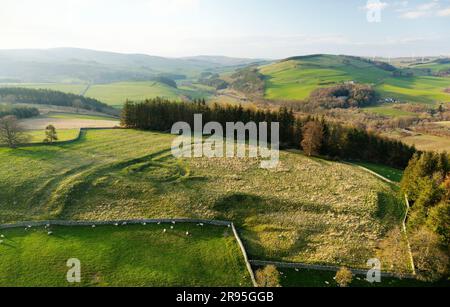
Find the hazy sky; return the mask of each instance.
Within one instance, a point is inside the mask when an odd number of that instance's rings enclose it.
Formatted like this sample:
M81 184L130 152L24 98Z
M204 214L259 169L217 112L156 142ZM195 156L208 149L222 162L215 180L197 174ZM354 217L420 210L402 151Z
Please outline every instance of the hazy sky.
M242 57L276 58L313 53L349 54L371 56L412 56L450 54L450 0L368 0L163 0L0 0L0 49L70 47L75 47L131 53L143 53L162 56L223 55Z

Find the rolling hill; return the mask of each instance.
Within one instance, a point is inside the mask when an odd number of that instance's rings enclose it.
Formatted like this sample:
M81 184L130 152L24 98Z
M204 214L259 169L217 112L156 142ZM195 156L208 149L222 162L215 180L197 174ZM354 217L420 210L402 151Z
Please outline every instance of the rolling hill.
M109 220L143 218L202 218L234 221L239 230L251 258L330 264L343 264L356 267L365 267L367 259L376 255L378 245L392 228L399 226L404 215L404 205L396 187L355 166L309 158L298 152L281 152L281 166L273 170L262 170L258 159L229 159L225 158L175 159L171 154L173 135L131 130L94 130L86 132L79 141L68 145L36 146L14 150L0 147L0 223L28 220L56 219L77 220Z
M450 86L450 78L431 76L410 76L400 69L383 62L376 62L356 57L328 55L313 55L309 56L296 57L260 67L260 71L266 78L265 98L270 99L301 100L308 98L311 92L320 87L328 87L340 83L353 81L359 83L371 84L385 98L391 97L406 102L433 104L450 101L450 94L444 91ZM404 76L398 76L401 72Z
M72 48L58 48L42 50L0 50L0 82L8 83L21 82L34 83L38 82L45 83L107 83L120 81L141 80L148 80L162 74L170 74L174 79L190 77L206 70L219 70L231 66L239 66L256 62L252 59L239 59L220 57L167 58L140 54L124 54Z

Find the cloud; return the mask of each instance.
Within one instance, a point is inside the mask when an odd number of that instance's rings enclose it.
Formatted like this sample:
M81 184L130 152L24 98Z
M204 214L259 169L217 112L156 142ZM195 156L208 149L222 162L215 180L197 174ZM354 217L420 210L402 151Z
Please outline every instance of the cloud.
M364 8L365 10L370 11L380 11L385 9L390 5L386 2L382 2L378 0L369 0Z
M396 10L401 13L400 17L406 19L416 19L426 17L435 17L433 16L443 17L450 16L450 8L441 9L441 5L439 0L433 0L433 1L419 5L411 9L405 8L407 9L402 9Z
M446 17L450 16L450 7L443 9L438 11L437 14L438 16L442 17Z
M184 12L184 13L188 10L193 10L199 8L202 0L147 0L147 4L150 9L154 12L163 14L167 14L180 12Z

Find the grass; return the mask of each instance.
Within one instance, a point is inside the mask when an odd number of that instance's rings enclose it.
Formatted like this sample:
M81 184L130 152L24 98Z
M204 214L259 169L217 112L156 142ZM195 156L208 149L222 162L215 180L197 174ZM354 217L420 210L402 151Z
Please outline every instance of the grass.
M51 113L46 116L50 118L67 119L79 119L98 120L116 120L118 119L110 116L94 115L85 114L67 113Z
M403 176L403 171L390 167L382 165L370 163L357 163L357 164L370 170L392 181L396 182L400 182Z
M48 89L56 91L60 91L65 93L69 93L78 95L82 93L86 89L87 85L88 84L84 84L78 83L79 84L61 83L15 83L13 84L0 84L0 87L17 87L35 89Z
M407 144L412 146L413 144L418 150L427 151L437 151L441 152L445 151L450 152L450 138L443 136L438 136L426 134L418 133L414 133L408 136L403 135L398 132L394 131L389 133L385 134L386 136L391 138L398 139Z
M15 149L0 149L0 223L34 219L106 220L128 218L198 218L232 220L240 230L251 259L292 261L365 267L367 259L376 257L379 244L390 229L399 225L404 214L404 205L395 187L354 166L309 158L297 153L281 152L281 166L272 170L262 170L258 159L210 159L206 158L175 160L170 152L173 135L129 130L103 130L89 132L77 143L60 146L42 146Z
M41 287L57 287L74 286L66 281L66 274L69 269L66 265L67 259L76 258L81 261L81 283L75 286L113 286L194 286L252 286L250 277L246 269L242 254L229 228L209 226L200 227L190 224L177 224L172 231L168 225L128 226L101 226L94 229L90 227L51 227L52 237L47 234L48 230L42 228L5 230L0 230L1 234L5 235L4 243L0 245L0 286ZM164 228L168 229L167 234L162 233ZM186 231L190 232L191 236L186 236Z
M376 88L383 96L393 97L406 102L413 102L429 104L438 106L439 103L450 101L450 94L443 91L448 87L450 82L450 78L432 77L425 76L423 77L399 78L389 78L384 80L383 83L379 84Z
M334 272L311 270L302 269L297 271L293 269L280 269L281 274L282 272L281 283L283 287L338 287L338 286L334 279L336 273ZM443 281L435 283L428 283L410 279L386 278L382 278L380 283L370 283L365 280L365 276L355 276L350 286L351 287L450 287L450 281Z
M120 82L116 83L92 85L86 93L85 96L94 98L110 105L118 107L124 104L126 100L141 101L148 98L163 97L175 100L180 100L180 95L177 89L154 81L149 81L147 82Z
M72 140L77 138L79 133L79 129L66 129L64 130L57 130L58 141L56 142L60 142ZM46 136L45 135L45 131L43 130L35 130L33 131L28 131L27 130L26 135L30 137L29 142L32 143L42 143Z
M352 81L374 85L376 90L384 97L396 98L405 102L412 102L436 105L441 102L450 101L450 94L443 91L449 87L449 78L439 77L421 76L408 78L404 77L393 77L391 73L359 60L346 58L342 56L322 55L318 56L310 56L292 60L280 62L261 67L260 72L267 77L266 85L265 98L270 99L303 100L309 97L310 93L314 90L321 87L329 87L344 82ZM390 116L397 116L398 112L384 108L372 110L384 113Z
M388 104L385 104L377 106L364 108L363 110L370 113L374 113L380 115L388 117L394 117L411 116L415 116L416 114L412 112L410 112L395 108L394 105Z

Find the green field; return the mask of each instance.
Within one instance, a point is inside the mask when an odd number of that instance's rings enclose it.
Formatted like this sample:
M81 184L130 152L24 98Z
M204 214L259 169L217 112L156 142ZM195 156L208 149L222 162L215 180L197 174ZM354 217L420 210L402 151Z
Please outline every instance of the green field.
M363 110L370 113L374 113L380 115L388 117L394 117L411 116L415 116L416 114L412 112L410 112L395 108L394 105L388 104L379 105L379 106L363 108Z
M334 272L300 269L302 270L286 269L281 269L280 272L282 272L281 283L282 287L338 287L338 286L334 279L336 273ZM351 283L350 287L425 287L450 287L450 281L443 281L435 283L428 283L410 279L386 278L382 278L380 283L370 283L365 280L366 276L354 276L353 282Z
M0 149L0 223L34 219L103 220L130 218L202 218L234 221L240 230L247 249L253 259L295 261L311 263L344 264L355 267L365 267L366 261L376 255L379 242L391 228L399 225L404 215L404 205L396 187L388 184L365 171L350 165L308 158L298 153L281 152L281 166L272 170L261 170L258 159L174 159L170 151L173 135L127 130L89 131L79 142L62 146L42 146L15 149Z
M357 163L357 164L370 170L392 181L396 182L400 182L403 176L403 172L404 171L393 168L387 166L370 163Z
M4 235L3 242L0 246L0 286L40 286L52 287L69 286L168 286L235 286L235 287L252 285L242 254L235 240L231 230L225 227L206 226L202 227L190 224L177 224L172 231L169 225L130 226L100 226L95 228L87 227L51 227L52 235L48 235L48 230L43 228L0 230L0 234ZM81 284L69 284L66 279L68 269L66 261L75 257L81 261ZM188 230L191 236L185 236ZM167 234L162 230L167 229Z
M48 89L56 91L60 91L65 93L69 93L78 95L84 92L88 85L79 83L75 84L65 83L13 83L15 84L9 83L0 84L0 87L18 87L36 89Z
M409 102L426 103L424 104L438 105L438 103L442 103L450 101L450 94L443 91L450 86L450 78L430 77L424 76L426 77L396 78L390 78L386 79L380 84L376 86L376 89L384 96L397 98L402 101Z
M145 81L135 82L132 81L128 82L120 82L104 84L92 84L86 92L87 84L44 83L0 84L0 86L12 86L39 89L49 89L68 93L79 94L84 93L84 96L96 99L115 107L121 107L126 100L140 101L157 97L162 97L173 100L182 100L183 98L192 99L199 99L206 98L212 95L213 89L197 84L187 85L183 85L178 88L174 88L158 82L150 81Z
M175 100L180 100L180 94L177 89L157 82L150 81L146 82L123 82L107 84L92 85L86 93L85 97L91 97L113 106L121 106L126 100L141 101L149 98L162 97Z
M68 141L77 138L77 137L79 133L79 129L60 129L62 130L57 130L58 142ZM43 130L35 130L33 131L26 131L26 134L29 138L28 142L31 143L42 143L46 136L45 135L45 131Z
M376 90L384 97L396 98L405 102L413 102L431 104L450 101L450 94L443 91L450 86L450 78L430 77L425 76L415 77L393 77L391 72L379 68L369 63L343 56L321 55L302 57L261 67L260 72L267 77L265 97L269 99L303 100L309 97L310 93L314 90L321 87L329 87L344 82L354 81L361 83L374 85Z

